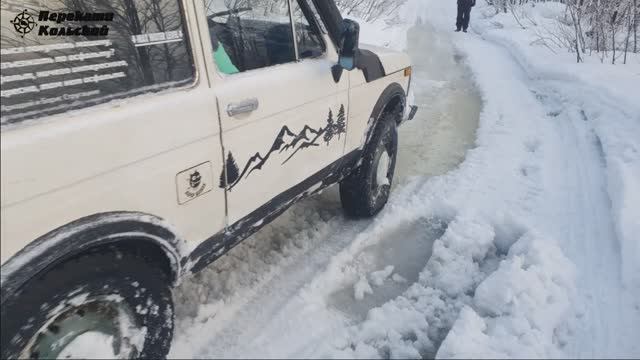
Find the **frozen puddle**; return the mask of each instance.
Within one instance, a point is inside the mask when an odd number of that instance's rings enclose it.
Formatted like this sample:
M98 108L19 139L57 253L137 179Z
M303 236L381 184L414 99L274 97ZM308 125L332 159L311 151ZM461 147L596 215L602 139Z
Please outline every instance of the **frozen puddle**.
M357 283L341 289L331 294L328 301L330 306L340 311L350 318L356 321L363 321L370 309L377 307L398 296L416 282L431 255L434 241L442 236L446 229L446 223L438 219L432 219L422 218L415 222L399 226L385 234L380 242L365 248L354 260L355 265L360 273L364 274Z
M396 186L415 176L434 176L441 175L455 168L464 161L466 152L474 146L482 102L463 57L456 52L448 34L436 33L430 25L419 23L408 31L409 52L414 68L412 84L416 104L421 108L413 121L405 123L399 130L400 146L396 172L397 176ZM415 282L431 256L434 241L441 237L446 230L446 223L440 219L422 218L413 223L406 224L386 233L380 242L367 248L358 256L356 263L371 273L354 284L334 292L329 299L330 305L355 321L364 321L369 310L378 307L406 291ZM381 284L376 285L370 278L376 275L386 275L385 270L390 273Z
M400 154L398 158L397 171L401 183L404 178L419 175L434 176L441 175L458 166L464 159L467 150L474 146L476 133L482 102L471 75L462 58L454 49L449 34L436 33L429 24L418 24L409 30L407 43L412 45L408 49L414 68L412 86L416 103L420 108L414 120L403 125L399 131L400 143Z

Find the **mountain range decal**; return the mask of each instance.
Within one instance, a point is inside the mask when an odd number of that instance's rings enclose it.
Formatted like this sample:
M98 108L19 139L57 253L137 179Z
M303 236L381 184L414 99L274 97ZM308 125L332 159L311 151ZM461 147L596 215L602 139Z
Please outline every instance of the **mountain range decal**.
M286 125L281 128L269 150L263 156L259 151L248 159L241 172L231 152L228 153L225 165L220 176L220 188L226 188L230 191L243 180L247 178L256 171L262 170L274 153L280 154L290 152L292 153L280 164L285 164L301 151L311 148L319 147L323 141L328 146L336 136L340 139L341 135L346 133L346 118L344 105L341 105L336 120L334 121L332 110L329 110L326 126L315 129L307 125L296 134Z

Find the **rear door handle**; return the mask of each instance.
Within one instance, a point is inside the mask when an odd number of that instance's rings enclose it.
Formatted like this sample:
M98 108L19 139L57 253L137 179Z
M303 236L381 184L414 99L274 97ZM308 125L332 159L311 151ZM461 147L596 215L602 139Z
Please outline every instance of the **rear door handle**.
M227 114L231 117L244 113L248 113L257 110L259 106L259 102L257 98L250 98L252 99L247 99L237 103L232 103L227 106Z

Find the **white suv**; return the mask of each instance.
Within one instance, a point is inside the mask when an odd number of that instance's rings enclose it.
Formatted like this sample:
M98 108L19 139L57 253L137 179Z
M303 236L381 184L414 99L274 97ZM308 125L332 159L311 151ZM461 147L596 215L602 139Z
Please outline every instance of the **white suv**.
M1 263L1 358L47 358L98 355L105 357L164 357L169 350L173 328L172 286L184 275L199 271L301 199L338 182L345 211L352 216L374 216L387 202L393 177L397 147L396 126L415 115L417 108L406 103L412 72L407 54L358 44L359 25L343 18L331 0L42 0L15 1L1 0L1 125Z

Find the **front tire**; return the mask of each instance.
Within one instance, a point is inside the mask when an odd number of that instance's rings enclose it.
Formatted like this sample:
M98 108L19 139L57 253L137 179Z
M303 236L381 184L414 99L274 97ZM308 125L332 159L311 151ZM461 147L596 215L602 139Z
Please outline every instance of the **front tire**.
M77 256L36 277L2 304L2 332L1 336L2 358L83 358L87 357L114 358L165 358L170 347L173 331L173 308L169 276L140 249L124 249L113 246L104 246Z
M372 217L382 210L388 201L395 171L398 143L396 124L394 117L389 114L384 114L377 124L372 137L364 151L361 165L340 183L340 193L342 205L347 215L354 217Z

